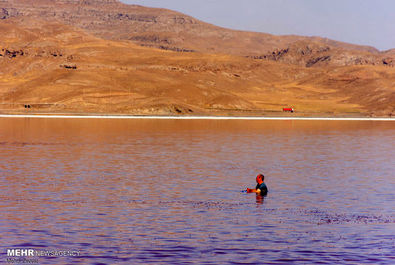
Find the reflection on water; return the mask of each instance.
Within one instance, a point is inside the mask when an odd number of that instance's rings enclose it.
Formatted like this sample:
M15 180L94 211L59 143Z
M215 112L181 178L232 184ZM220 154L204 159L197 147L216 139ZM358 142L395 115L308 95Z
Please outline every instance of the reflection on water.
M74 258L40 258L40 264L139 264L183 264L191 263L204 264L309 263L348 264L391 264L394 258L395 220L394 203L395 173L395 125L391 122L353 121L199 121L173 120L105 120L18 119L0 119L0 205L1 209L0 230L0 253L11 247L42 249L76 249L81 251L82 256ZM256 173L265 173L269 194L266 198L240 192L246 187L255 186Z

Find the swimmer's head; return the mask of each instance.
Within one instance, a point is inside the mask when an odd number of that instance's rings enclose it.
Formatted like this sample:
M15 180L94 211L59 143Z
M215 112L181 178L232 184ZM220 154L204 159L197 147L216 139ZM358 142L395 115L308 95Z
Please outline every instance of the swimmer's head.
M264 181L264 175L262 174L258 174L256 178L256 182L259 183Z

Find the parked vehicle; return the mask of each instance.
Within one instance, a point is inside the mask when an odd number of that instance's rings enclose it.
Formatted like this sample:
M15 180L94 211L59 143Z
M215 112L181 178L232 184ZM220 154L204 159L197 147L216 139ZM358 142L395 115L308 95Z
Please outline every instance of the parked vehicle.
M289 112L293 113L294 111L294 109L292 108L283 108L283 112Z

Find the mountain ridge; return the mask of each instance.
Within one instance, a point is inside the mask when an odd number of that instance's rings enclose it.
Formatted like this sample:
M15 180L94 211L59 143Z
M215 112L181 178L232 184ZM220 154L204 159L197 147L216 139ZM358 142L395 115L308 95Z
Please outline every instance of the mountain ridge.
M56 12L49 16L53 3L48 6L43 1L31 6L26 6L27 1L14 1L23 4L10 5L4 1L0 3L0 18L2 8L7 8L0 22L0 112L13 113L35 112L58 113L104 113L150 115L240 115L244 116L265 115L290 115L282 112L282 107L294 107L298 115L339 116L392 116L395 109L395 72L391 58L392 50L386 52L384 57L389 59L385 65L381 53L340 48L303 38L295 41L294 36L283 43L283 38L262 34L268 38L268 45L281 44L274 50L246 54L244 44L240 46L231 42L226 45L219 41L215 50L206 51L205 38L193 37L189 40L183 29L186 23L192 23L197 30L211 40L234 37L235 31L228 31L193 19L189 21L176 16L177 12L133 6L128 8L135 10L146 10L134 17L113 17L119 13L116 6L109 12L100 8L105 5L118 6L118 3L107 3L85 2L58 4ZM125 23L127 28L132 23L136 32L131 35L121 27L114 35L123 37L103 38L115 24ZM145 23L159 30L170 17L170 25L179 27L172 32L141 31ZM144 36L139 40L131 41L129 37ZM243 33L253 38L255 33ZM280 46L288 42L285 48ZM101 35L96 33L102 29ZM360 62L361 58L368 62Z
M192 17L175 11L161 8L149 8L137 5L128 5L116 0L107 1L95 0L85 1L59 0L54 1L44 0L39 1L25 0L15 0L11 1L0 2L1 9L13 8L14 12L9 12L10 16L21 15L52 17L64 23L81 28L99 37L111 40L130 40L141 45L178 51L193 51L219 53L246 56L254 56L275 51L277 49L286 49L294 42L303 40L317 42L324 46L328 45L346 50L364 51L379 54L378 50L373 47L346 43L319 37L308 37L292 35L279 36L263 33L227 29L203 22ZM53 7L58 3L62 3L62 12L56 12ZM111 4L111 11L106 7Z

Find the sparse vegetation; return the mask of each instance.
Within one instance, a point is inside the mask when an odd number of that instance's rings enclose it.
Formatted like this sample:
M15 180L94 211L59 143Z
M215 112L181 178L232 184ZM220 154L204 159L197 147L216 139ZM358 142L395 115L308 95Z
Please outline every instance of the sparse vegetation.
M49 11L57 1L38 3L42 7L35 9L28 5L28 1L0 2L0 10L5 9L8 15L0 21L0 97L2 103L0 111L7 112L18 110L21 102L29 102L43 111L139 114L182 115L290 115L282 111L285 106L294 106L297 115L357 115L392 116L395 109L395 73L393 51L381 53L373 48L329 41L292 36L277 37L267 34L234 31L215 27L176 12L132 6L128 7L115 1L92 1L85 2L90 8L90 13L72 13L77 7L71 2L62 5L63 10L50 17L39 15ZM144 28L148 33L130 32L131 28L139 32ZM24 10L29 7L30 16L24 16ZM170 22L171 27L163 31Z

